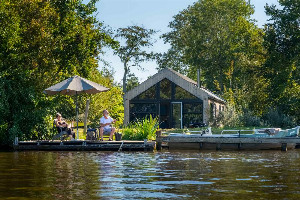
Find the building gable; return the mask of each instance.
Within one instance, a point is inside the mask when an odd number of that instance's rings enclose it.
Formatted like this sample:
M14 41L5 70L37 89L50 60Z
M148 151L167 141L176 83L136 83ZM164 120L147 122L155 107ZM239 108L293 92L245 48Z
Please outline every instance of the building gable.
M130 100L141 94L156 84L164 79L167 79L174 83L188 92L202 100L206 100L211 99L219 102L223 104L225 103L225 101L211 92L203 88L199 88L196 83L196 82L189 78L180 74L180 73L174 71L174 70L167 68L165 68L154 75L136 87L129 91L124 95L124 99L126 100Z

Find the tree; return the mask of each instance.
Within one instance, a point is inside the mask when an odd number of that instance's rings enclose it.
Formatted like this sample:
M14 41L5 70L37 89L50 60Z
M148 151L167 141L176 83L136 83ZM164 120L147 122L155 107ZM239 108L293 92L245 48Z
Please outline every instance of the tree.
M89 79L100 84L106 87L110 88L110 90L106 92L104 92L97 94L91 95L87 95L81 100L86 103L85 99L88 98L91 100L90 103L89 118L92 125L99 126L99 119L102 117L103 113L102 111L105 109L109 110L110 114L113 118L117 120L116 123L116 127L123 125L124 113L122 89L121 87L114 85L113 79L111 78L112 74L108 74L109 72L108 71L100 72L98 70L94 69L92 73L93 75ZM84 110L84 107L82 107L82 110Z
M139 26L129 26L125 28L119 28L117 31L116 38L120 38L121 40L125 40L124 43L126 44L120 46L115 52L115 55L118 55L122 62L124 67L123 84L123 93L127 93L126 92L127 79L130 72L130 69L134 66L138 67L139 69L143 69L141 65L142 62L154 59L156 55L152 52L148 52L143 49L148 48L153 45L153 41L151 37L157 31L150 29L149 30Z
M265 51L262 45L263 37L263 31L256 26L250 17L254 11L252 6L244 0L200 0L174 16L174 20L168 25L172 30L162 36L165 42L171 45L170 49L158 63L160 68L166 67L170 67L180 71L186 74L196 81L197 69L201 68L203 86L224 97L229 101L233 101L237 107L244 108L250 107L258 114L262 114L265 108L266 97L265 97L267 82L261 74L262 66L265 59Z
M127 92L128 91L139 85L139 82L138 77L136 77L133 73L129 73L128 76L126 87Z
M114 48L117 44L113 39L102 30L102 24L96 21L92 14L96 11L94 0L87 4L82 4L80 0L68 0L64 1L58 0L45 1L39 0L22 0L16 1L9 0L0 2L0 108L0 144L11 144L12 139L17 135L22 139L37 137L37 134L44 134L49 133L49 126L52 126L51 121L51 117L58 111L64 111L67 116L75 115L74 106L74 100L72 97L60 96L51 97L45 96L42 92L44 89L73 75L79 75L88 78L92 76L93 71L98 67L97 60L103 46L108 45Z
M278 0L283 9L278 8L274 5L270 6L266 5L266 12L270 17L271 23L266 24L265 29L266 34L265 37L265 45L268 52L264 70L265 77L269 79L271 84L269 88L270 92L270 101L275 109L279 109L284 114L296 117L299 124L300 120L299 114L300 112L300 40L300 20L299 22L300 14L300 6L298 0Z

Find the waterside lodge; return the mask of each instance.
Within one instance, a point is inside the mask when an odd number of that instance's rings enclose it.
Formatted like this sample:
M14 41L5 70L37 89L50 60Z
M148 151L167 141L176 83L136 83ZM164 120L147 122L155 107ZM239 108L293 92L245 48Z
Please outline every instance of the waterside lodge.
M210 117L214 117L218 115L219 111L224 111L226 101L204 88L201 87L193 80L169 68L165 68L154 75L136 87L124 94L125 106L124 124L126 124L137 119L141 119L148 115L158 116L160 121L160 128L174 128L195 127L200 126L205 123L207 124Z

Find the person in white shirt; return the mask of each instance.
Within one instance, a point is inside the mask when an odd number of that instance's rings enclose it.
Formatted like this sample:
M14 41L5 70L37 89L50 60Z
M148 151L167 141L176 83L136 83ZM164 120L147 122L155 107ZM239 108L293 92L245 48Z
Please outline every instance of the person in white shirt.
M115 128L110 126L112 125L111 124L116 122L117 121L109 116L109 112L107 110L103 110L103 116L100 120L100 133L101 141L103 141L103 135L104 133L108 133L110 134L109 141L112 141L113 139L113 135L115 132Z

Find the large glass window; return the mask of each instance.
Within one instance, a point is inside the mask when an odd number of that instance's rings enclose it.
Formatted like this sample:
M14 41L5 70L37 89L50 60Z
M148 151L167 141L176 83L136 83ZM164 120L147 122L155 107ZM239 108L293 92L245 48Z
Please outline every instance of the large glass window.
M163 79L160 83L160 98L163 99L171 99L172 88L171 85L172 87L172 82L167 79Z
M157 113L157 104L153 103L131 103L130 106L130 121L134 121L138 119L142 119L148 116L152 115L152 117L156 117Z
M130 122L134 121L143 120L145 118L150 116L151 114L152 118L158 117L157 116L157 114L153 113L146 113L148 114L144 113L130 113Z
M131 104L130 105L130 111L136 113L156 113L157 106L155 105L157 104L151 103L133 103Z
M186 113L202 113L202 103L185 103L184 105L183 112Z
M175 88L175 99L197 99L197 97L188 92L182 88L176 85Z
M183 126L186 127L199 127L202 125L203 121L203 104L201 103L184 103L183 106Z
M187 113L189 114L184 114L183 117L183 126L185 127L189 127L194 128L201 127L203 122L203 118L202 114L193 114Z
M165 78L142 93L140 94L130 101L130 121L134 121L138 119L142 119L150 115L154 117L158 115L160 116L161 127L166 128L174 127L178 127L182 125L182 127L195 127L200 126L203 122L203 105L201 99L195 96L166 78ZM182 114L176 109L178 105L182 105Z
M149 89L145 91L141 94L134 98L136 101L137 99L140 100L155 99L156 97L156 87L155 85L149 88Z
M216 105L214 103L210 103L210 117L211 121L213 119L215 119L216 115Z

